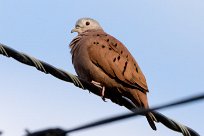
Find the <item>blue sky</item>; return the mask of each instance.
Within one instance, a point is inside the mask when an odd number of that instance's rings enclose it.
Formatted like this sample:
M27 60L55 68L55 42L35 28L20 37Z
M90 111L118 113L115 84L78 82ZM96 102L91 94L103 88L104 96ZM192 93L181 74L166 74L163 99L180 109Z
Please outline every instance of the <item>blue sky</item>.
M80 1L72 1L62 0L57 1L39 0L32 1L22 0L0 0L0 42L20 51L35 57L67 71L75 73L71 61L71 57L68 46L70 41L77 35L70 33L77 19L83 17L91 17L99 21L105 31L114 36L126 45L139 64L146 76L150 92L148 95L150 107L195 94L204 91L204 64L203 60L204 56L204 1L200 0L153 0L138 1L132 0L121 1L117 0L111 0L96 1L92 0ZM105 103L98 97L83 90L77 88L73 85L59 80L50 75L46 75L38 71L32 67L26 66L6 57L0 56L0 80L1 84L0 91L0 105L1 109L0 122L0 128L4 133L5 136L23 135L25 127L33 131L50 127L61 127L67 129L99 119L128 112L124 107L117 106L109 101ZM180 134L172 131L160 124L157 125L158 131L152 131L144 117L138 117L105 126L71 134L71 136L89 136L116 135L120 136L124 135L157 136L169 135L174 136L180 136ZM203 110L204 102L197 103L159 111L167 116L194 129L202 135L204 133L203 124L204 120L203 116L204 112Z

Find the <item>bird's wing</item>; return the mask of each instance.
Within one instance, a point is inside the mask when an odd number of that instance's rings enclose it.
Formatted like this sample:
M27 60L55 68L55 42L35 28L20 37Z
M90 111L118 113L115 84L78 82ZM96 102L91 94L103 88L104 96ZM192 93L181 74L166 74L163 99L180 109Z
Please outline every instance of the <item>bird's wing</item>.
M147 83L146 85L146 80L140 68L137 63L133 57L124 45L118 40L110 35L109 35L102 31L98 32L89 32L88 36L84 37L88 39L82 41L85 41L80 43L84 44L88 44L87 48L90 59L92 63L99 67L108 75L121 83L123 83L132 87L138 88L139 90L147 92L148 90Z

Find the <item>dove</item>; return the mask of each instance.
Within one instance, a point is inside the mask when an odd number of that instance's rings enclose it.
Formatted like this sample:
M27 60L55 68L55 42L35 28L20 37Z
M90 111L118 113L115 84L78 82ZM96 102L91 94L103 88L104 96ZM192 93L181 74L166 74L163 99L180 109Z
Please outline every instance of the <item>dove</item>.
M97 87L101 88L101 96L104 100L105 92L108 91L115 91L122 96L126 97L134 103L137 107L142 108L149 108L147 94L149 92L147 84L146 79L139 66L135 59L124 45L124 44L109 34L105 32L99 23L95 20L91 18L81 18L75 23L75 28L71 30L71 33L76 32L79 34L70 42L69 46L71 50L72 60L73 65L76 72L79 77L89 82L93 83ZM150 112L145 115L152 129L156 131L156 127L154 123L156 119L153 114Z

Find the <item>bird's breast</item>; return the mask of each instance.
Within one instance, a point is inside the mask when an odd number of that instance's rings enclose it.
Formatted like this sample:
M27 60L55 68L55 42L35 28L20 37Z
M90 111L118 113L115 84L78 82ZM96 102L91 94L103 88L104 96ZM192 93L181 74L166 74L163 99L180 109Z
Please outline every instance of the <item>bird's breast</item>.
M88 48L92 48L90 47L94 45L84 44L77 44L79 45L75 45L75 49L72 52L72 62L74 66L76 72L79 77L86 80L90 82L93 81L99 82L100 83L106 86L112 85L110 84L115 81L109 77L106 73L103 72L101 68L97 66L92 62L90 58L89 53L91 53L90 50L88 52ZM84 41L80 41L84 43L86 42Z
M87 80L88 80L88 77L90 77L90 70L91 72L90 65L90 61L88 59L88 54L85 46L80 46L80 43L79 45L75 45L74 50L72 50L72 62L74 66L76 72L79 77L84 79Z

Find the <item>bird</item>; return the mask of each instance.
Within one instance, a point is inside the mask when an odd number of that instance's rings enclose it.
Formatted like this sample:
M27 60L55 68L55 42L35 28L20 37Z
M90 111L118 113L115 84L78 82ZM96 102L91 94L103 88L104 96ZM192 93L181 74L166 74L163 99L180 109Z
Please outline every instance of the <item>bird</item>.
M121 42L110 34L106 33L99 23L99 22L94 19L88 17L84 17L77 20L75 26L71 31L71 33L76 32L79 34L71 41L69 45L72 58L72 63L77 74L81 78L93 84L101 89L101 96L104 101L105 91L116 92L121 96L123 96L127 98L131 101L138 107L142 109L146 109L149 108L147 94L149 92L147 84L146 79L140 68L138 64L134 58L122 42ZM152 129L157 130L155 125L156 119L153 114L150 112L145 115Z

